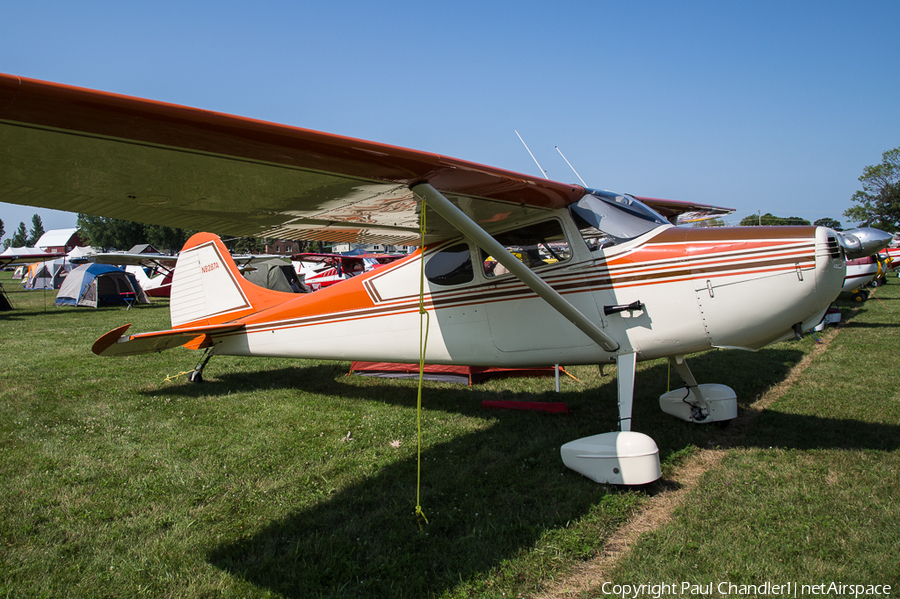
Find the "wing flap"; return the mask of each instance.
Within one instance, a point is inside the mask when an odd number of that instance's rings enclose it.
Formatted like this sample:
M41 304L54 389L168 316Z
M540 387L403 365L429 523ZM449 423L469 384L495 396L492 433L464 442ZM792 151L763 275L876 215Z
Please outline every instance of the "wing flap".
M159 352L181 346L189 346L189 350L210 346L212 335L243 330L244 324L202 326L144 333L129 336L125 333L132 324L126 324L107 333L96 340L92 347L92 352L102 357L120 357Z

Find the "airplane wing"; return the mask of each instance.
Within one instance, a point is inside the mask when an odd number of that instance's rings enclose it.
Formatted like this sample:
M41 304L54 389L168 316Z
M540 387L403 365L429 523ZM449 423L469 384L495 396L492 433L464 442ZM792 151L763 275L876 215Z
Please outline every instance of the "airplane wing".
M728 215L734 212L735 208L727 208L704 204L665 199L634 196L638 200L651 207L675 225L701 221Z
M427 181L479 223L515 222L518 217L563 207L579 199L586 191L579 186L554 182L439 155L182 106L0 74L0 201L213 232L223 235L413 245L420 241L418 203L409 186ZM457 231L428 207L426 241L431 242L458 235Z
M85 260L102 264L121 265L133 265L148 266L152 267L157 265L162 266L168 269L174 268L177 261L177 256L158 254L140 254L118 253L98 253L87 256Z
M7 254L0 254L0 267L29 264L57 259L65 257L64 253L41 253L43 254L27 253L23 254L13 253Z

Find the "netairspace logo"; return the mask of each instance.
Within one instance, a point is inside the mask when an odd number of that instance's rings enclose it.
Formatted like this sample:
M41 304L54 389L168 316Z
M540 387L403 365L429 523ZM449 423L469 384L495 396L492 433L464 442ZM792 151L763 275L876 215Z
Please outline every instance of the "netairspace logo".
M848 584L840 582L823 582L811 584L805 584L794 582L781 583L737 584L729 582L710 583L694 583L685 581L668 583L647 583L636 585L605 582L600 589L603 595L618 597L622 599L637 599L643 597L658 599L671 596L719 596L724 597L733 596L810 597L821 596L854 597L890 597L892 592L891 585L875 584Z

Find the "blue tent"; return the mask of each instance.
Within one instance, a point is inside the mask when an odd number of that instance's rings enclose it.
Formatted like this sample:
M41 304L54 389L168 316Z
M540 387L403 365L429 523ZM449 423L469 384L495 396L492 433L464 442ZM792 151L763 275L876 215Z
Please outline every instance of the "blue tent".
M69 273L64 280L58 293L55 306L86 306L95 308L99 305L120 305L132 302L151 303L133 274L111 265L92 263L80 266Z

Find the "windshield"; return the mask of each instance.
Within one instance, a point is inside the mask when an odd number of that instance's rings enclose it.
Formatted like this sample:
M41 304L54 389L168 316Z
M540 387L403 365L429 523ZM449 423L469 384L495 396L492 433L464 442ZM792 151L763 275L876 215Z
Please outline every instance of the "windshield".
M570 207L573 217L590 249L594 250L614 245L637 237L660 226L669 224L666 219L644 204L630 196L601 191L592 191Z

